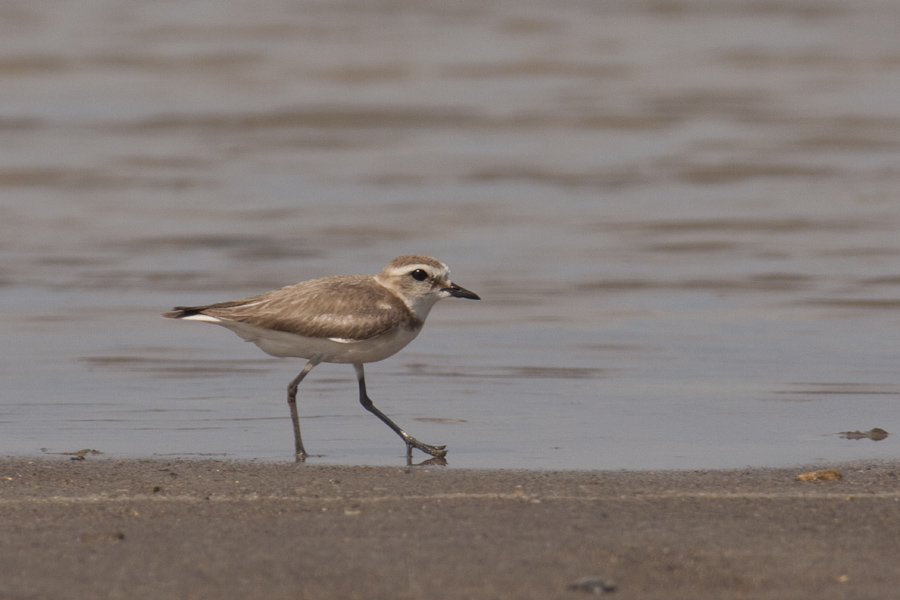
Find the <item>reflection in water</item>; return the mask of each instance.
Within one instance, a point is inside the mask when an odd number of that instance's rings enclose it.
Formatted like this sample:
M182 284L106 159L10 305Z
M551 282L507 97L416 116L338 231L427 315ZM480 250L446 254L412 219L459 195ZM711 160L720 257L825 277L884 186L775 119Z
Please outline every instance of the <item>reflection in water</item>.
M448 463L447 459L443 457L431 457L418 463L414 463L411 455L407 455L407 466L427 467L430 466L446 466Z
M547 468L670 468L737 467L900 455L893 443L853 444L823 435L863 421L893 431L900 416L896 309L900 299L899 98L895 87L900 6L875 0L837 3L672 0L664 3L549 1L498 3L469 0L435 3L318 2L313 11L270 0L224 3L218 12L199 12L193 3L7 1L1 10L4 44L0 56L0 322L3 401L0 405L0 451L16 454L98 447L108 456L211 455L287 460L283 382L303 365L261 357L242 345L202 343L157 316L172 304L245 296L332 273L376 272L393 255L418 252L442 257L487 299L477 312L446 307L403 355L371 366L379 407L438 439L453 426L452 466ZM321 366L298 401L314 427L323 462L405 464L390 438L359 412L347 374Z

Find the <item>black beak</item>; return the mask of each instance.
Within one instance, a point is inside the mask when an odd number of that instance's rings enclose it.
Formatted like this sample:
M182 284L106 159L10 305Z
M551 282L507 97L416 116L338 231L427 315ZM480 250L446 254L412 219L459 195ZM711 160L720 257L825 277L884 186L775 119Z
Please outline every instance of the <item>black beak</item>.
M444 288L444 291L447 291L451 297L463 298L476 300L480 300L480 297L478 295L455 284L451 283L448 287Z

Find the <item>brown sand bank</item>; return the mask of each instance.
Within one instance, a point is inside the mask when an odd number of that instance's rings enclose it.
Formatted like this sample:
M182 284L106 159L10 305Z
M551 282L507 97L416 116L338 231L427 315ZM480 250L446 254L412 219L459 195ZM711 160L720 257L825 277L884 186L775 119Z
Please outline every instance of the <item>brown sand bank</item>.
M843 480L831 482L799 482L794 477L805 469L758 469L737 471L639 472L470 471L443 467L375 468L194 460L24 459L0 459L0 598L211 598L453 599L458 598L587 598L591 593L566 589L572 582L591 575L616 586L609 598L890 598L900 591L900 463L843 464Z

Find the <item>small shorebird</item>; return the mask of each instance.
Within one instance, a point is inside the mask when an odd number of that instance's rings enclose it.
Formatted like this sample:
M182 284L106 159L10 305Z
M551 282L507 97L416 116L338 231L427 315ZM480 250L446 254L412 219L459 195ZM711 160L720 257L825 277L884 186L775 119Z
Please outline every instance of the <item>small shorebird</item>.
M288 400L294 432L296 460L303 461L307 455L302 443L296 404L297 387L312 368L323 362L353 364L358 381L360 404L378 417L405 441L409 458L414 447L435 457L446 456L446 447L424 444L406 433L376 407L366 393L363 364L382 360L394 354L411 342L421 330L432 306L440 299L450 297L480 299L478 295L451 282L447 266L431 257L406 255L392 259L377 276L363 275L332 276L303 282L244 299L194 307L175 307L163 317L214 323L227 328L272 356L305 358L309 361L288 386Z

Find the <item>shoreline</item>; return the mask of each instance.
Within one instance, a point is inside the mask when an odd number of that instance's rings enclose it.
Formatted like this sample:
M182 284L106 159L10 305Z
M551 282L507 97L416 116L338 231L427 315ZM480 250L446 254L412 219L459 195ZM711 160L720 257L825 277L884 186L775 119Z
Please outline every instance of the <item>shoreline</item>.
M889 597L900 584L900 461L873 461L838 464L844 475L840 481L805 482L795 479L805 468L760 468L720 471L486 471L431 467L363 467L198 459L135 459L46 457L0 457L0 527L6 542L0 546L0 597L112 598L579 598L586 592L568 587L578 582L602 580L615 598L672 598L729 597L756 598Z

